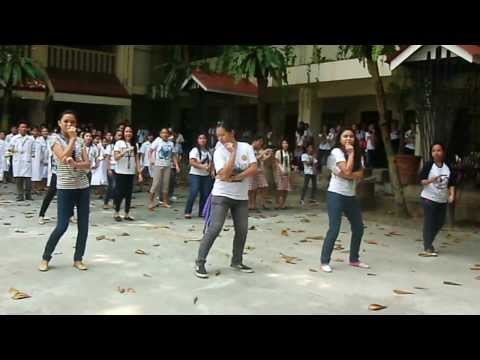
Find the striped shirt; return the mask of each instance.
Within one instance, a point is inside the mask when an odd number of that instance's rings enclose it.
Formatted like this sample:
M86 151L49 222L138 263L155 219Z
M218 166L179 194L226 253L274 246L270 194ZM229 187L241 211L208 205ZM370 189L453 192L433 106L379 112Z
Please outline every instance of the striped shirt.
M86 170L74 170L70 165L64 164L54 153L54 159L57 165L57 189L84 189L89 187L89 182ZM82 152L84 148L84 142L77 138L72 154L75 161L79 162L84 161L82 157ZM68 141L62 134L57 134L52 143L52 149L55 144L59 144L65 149L68 145Z

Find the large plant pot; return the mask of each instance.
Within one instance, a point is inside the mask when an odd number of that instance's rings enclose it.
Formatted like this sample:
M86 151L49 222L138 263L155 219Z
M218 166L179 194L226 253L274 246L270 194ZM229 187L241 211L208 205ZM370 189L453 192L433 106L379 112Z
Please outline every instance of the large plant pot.
M418 174L421 158L417 156L411 155L397 155L395 158L396 165L399 172L400 184L403 185L412 185L417 184L418 180Z
M375 208L376 204L375 197L375 183L373 179L368 179L358 183L356 190L356 195L362 209L371 209Z

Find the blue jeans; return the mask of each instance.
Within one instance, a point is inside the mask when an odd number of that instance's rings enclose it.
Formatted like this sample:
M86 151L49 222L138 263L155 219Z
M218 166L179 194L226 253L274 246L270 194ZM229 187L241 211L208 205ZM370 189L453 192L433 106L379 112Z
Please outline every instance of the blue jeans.
M190 180L190 193L187 202L185 210L185 214L192 214L193 206L198 194L200 195L199 202L199 217L201 217L205 203L211 190L211 180L210 176L202 176L190 174L189 176Z
M53 253L57 244L68 228L71 215L75 206L77 207L78 224L78 231L74 257L74 261L82 261L85 251L88 234L90 202L90 188L84 189L73 189L69 190L59 189L57 191L57 224L49 238L44 251L43 260L50 261Z
M351 225L352 237L351 235L350 256L350 262L355 262L359 261L359 250L364 231L362 216L359 204L355 196L345 196L337 193L327 192L327 197L326 197L329 220L329 228L323 245L321 257L321 264L329 264L331 259L331 255L341 227L342 215L344 213Z

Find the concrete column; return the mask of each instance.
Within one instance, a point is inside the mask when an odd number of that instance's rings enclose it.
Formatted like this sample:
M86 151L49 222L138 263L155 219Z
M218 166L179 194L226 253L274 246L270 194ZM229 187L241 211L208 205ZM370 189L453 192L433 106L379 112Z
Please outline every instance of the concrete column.
M317 134L321 131L322 122L323 104L324 100L316 97L315 89L308 87L304 87L299 90L299 99L298 103L299 107L298 116L298 122L302 121L308 124L316 141Z
M124 87L125 87L129 94L132 94L133 88L133 69L134 49L133 45L117 45L115 52L116 57L115 60L115 74Z
M29 101L29 116L28 120L29 120L31 126L38 126L42 125L46 123L46 116L43 102L41 101Z
M32 45L31 48L31 57L41 65L44 67L48 67L48 46L46 45Z

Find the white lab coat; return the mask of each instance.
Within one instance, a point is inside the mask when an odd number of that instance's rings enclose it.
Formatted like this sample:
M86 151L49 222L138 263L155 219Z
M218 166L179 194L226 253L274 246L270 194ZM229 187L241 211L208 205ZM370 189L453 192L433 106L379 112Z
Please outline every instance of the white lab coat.
M9 145L8 149L13 152L13 177L32 177L32 156L34 140L33 137L28 135L22 136L19 134L13 137Z
M47 178L47 168L48 162L47 145L46 141L42 136L35 138L33 143L32 166L32 181L40 181L44 178Z

